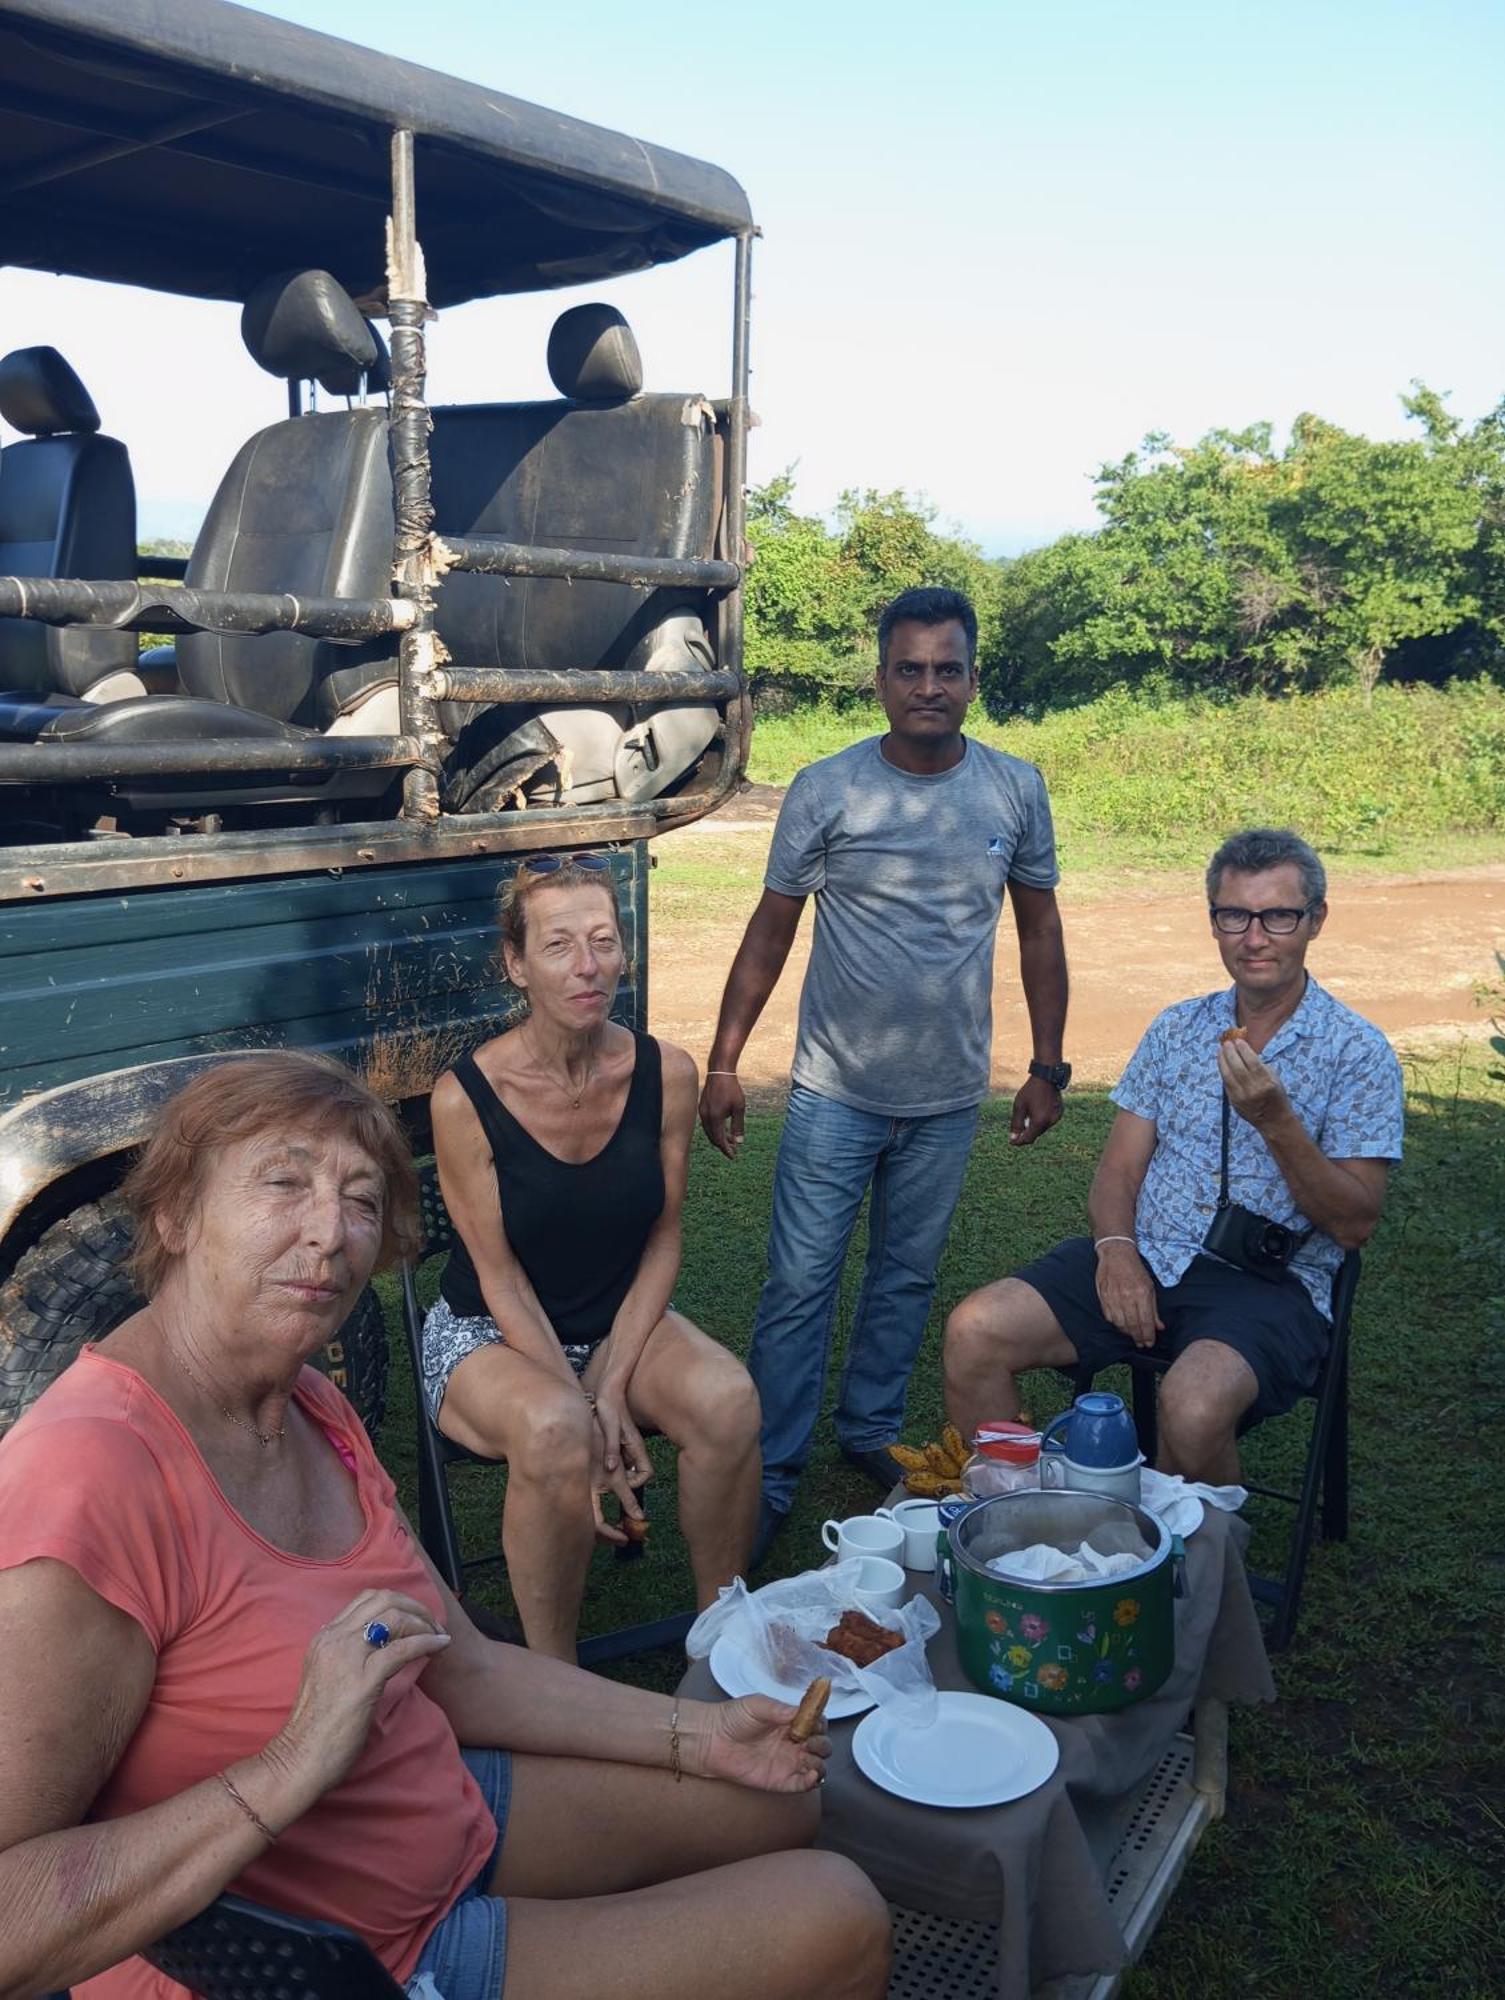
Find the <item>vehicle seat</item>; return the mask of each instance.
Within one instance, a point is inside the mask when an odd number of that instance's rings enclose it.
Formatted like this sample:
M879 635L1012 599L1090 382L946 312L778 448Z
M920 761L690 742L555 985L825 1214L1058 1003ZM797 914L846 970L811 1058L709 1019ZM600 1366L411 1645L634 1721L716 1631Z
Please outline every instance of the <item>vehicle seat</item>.
M615 308L594 302L569 309L556 321L548 343L548 367L563 400L434 409L432 469L436 530L448 534L634 555L710 558L722 503L714 412L700 395L643 393L640 354L629 325ZM712 598L706 592L555 579L509 579L450 572L437 594L436 627L445 647L458 664L535 670L708 668L714 665ZM677 704L550 710L534 717L567 753L569 800L653 797L689 768L709 743L718 723L713 704ZM486 718L486 733L495 744L498 719Z
M91 580L133 580L136 573L136 499L128 453L121 442L99 434L100 420L95 404L75 371L54 347L38 346L15 350L0 360L0 417L26 437L0 451L0 575ZM87 628L55 628L27 619L0 619L0 688L14 692L61 693L101 702L145 693L135 670L137 640L133 633Z
M384 597L390 589L395 527L384 408L307 413L259 431L242 447L219 486L188 564L186 582L193 587L227 591L287 592L310 597ZM396 640L342 642L288 633L255 635L195 633L177 639L179 685L189 695L234 705L300 727L327 728L396 683ZM303 271L267 278L247 299L242 316L242 338L257 364L285 381L316 379L337 395L385 383L386 350L336 280L324 271ZM360 732L381 731L363 715Z

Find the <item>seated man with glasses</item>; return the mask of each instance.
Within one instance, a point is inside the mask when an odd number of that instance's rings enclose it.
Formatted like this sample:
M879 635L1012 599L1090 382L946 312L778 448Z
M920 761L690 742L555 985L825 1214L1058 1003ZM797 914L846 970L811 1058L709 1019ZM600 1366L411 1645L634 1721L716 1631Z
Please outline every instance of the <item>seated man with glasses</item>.
M1168 1007L1151 1023L1111 1098L1118 1107L1088 1198L1092 1236L1067 1240L1029 1266L970 1295L950 1315L945 1338L946 1405L966 1437L983 1420L1018 1416L1017 1373L1029 1367L1105 1367L1138 1346L1173 1358L1158 1399L1161 1469L1219 1484L1238 1480L1237 1432L1290 1407L1313 1386L1328 1341L1330 1284L1345 1249L1365 1243L1380 1215L1389 1164L1401 1157L1403 1090L1400 1066L1383 1033L1324 991L1305 970L1306 953L1327 917L1325 869L1314 851L1293 833L1254 829L1229 838L1213 857L1206 874L1211 930L1233 986Z

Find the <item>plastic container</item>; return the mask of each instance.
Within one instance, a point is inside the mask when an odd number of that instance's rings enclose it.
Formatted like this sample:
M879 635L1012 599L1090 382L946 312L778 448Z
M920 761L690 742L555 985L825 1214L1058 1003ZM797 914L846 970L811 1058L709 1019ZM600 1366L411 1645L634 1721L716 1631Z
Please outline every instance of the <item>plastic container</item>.
M980 1426L973 1440L975 1451L962 1470L962 1490L969 1498L984 1499L1020 1492L1039 1491L1041 1435L1023 1423L1001 1421Z

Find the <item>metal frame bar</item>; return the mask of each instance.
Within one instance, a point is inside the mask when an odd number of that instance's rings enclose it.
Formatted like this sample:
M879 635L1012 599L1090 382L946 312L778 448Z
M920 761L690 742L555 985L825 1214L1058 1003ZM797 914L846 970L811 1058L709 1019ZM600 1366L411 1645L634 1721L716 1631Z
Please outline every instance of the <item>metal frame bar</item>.
M661 671L595 670L560 671L452 666L436 669L430 683L438 700L470 702L541 702L550 706L675 701L715 701L735 698L741 691L741 676L729 670L682 669Z
M720 763L709 786L672 800L460 818L446 850L503 852L536 845L540 837L632 839L710 812L732 792L742 772L751 720L742 667L742 604L751 291L751 230L736 238L733 297L732 396L717 411L726 439L723 560L657 558L434 535L424 325L432 315L416 221L413 131L399 128L392 133L387 302L391 334L390 432L393 452L396 533L392 599L301 599L290 594L211 591L158 583L0 577L0 615L119 630L273 632L355 640L398 634L399 736L345 738L111 746L52 740L0 746L0 785L42 786L140 777L403 768L403 834L382 822L274 835L278 859L255 835L212 835L215 852L184 864L185 842L169 840L174 880L293 871L317 848L325 865L363 865L412 853L413 827L433 829L441 818L439 778L449 746L437 708L441 700L576 703L703 700L726 704ZM542 673L449 665L434 631L434 585L446 570L702 589L719 593L719 670L705 673ZM66 843L48 848L13 849L0 866L0 896L57 894L131 875L130 865L106 865L94 844ZM150 877L161 841L132 841L129 860Z
M399 644L398 677L401 731L422 745L422 766L409 772L404 782L403 813L409 820L428 821L440 817L439 774L447 746L430 683L438 659L433 617L436 572L431 532L433 523L424 323L429 316L424 261L417 234L413 131L399 128L391 136L392 205L388 229L388 317L391 330L389 427L392 447L396 532L393 582L397 594L415 613Z
M419 746L403 736L321 736L310 733L306 739L241 739L222 741L207 772L203 742L141 743L71 743L65 738L18 744L0 742L0 785L48 786L60 783L250 773L332 773L411 766L420 760Z
M440 569L453 568L469 573L585 581L608 581L648 587L685 587L732 591L741 583L742 571L738 563L699 559L626 556L561 547L541 547L477 537L435 537L435 553Z
M46 624L93 627L126 631L211 631L257 634L294 630L313 637L360 640L402 631L414 622L415 612L393 598L308 598L286 593L230 592L165 585L144 588L140 582L0 576L0 617L19 617Z

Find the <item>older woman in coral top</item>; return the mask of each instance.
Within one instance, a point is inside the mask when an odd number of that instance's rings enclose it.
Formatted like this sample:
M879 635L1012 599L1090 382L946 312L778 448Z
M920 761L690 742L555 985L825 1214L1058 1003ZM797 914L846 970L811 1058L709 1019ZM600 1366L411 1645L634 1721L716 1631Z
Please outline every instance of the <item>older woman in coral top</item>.
M422 1556L357 1420L340 1395L305 1363L340 1325L375 1266L411 1243L414 1181L400 1132L385 1107L332 1063L266 1054L204 1072L167 1109L133 1179L146 1307L64 1373L0 1446L0 1966L0 1995L21 1997L69 1986L102 2000L181 1994L136 1955L229 1887L267 1905L348 1925L401 1982L426 1972L447 2000L539 1999L620 1991L621 1976L667 2000L704 1991L706 1939L714 1939L720 1995L876 1997L885 1988L888 1927L877 1893L840 1858L797 1852L814 1835L824 1739L793 1743L787 1706L760 1698L705 1706L603 1682L553 1658L491 1643L472 1628Z

